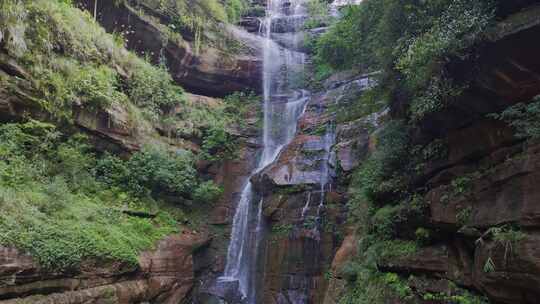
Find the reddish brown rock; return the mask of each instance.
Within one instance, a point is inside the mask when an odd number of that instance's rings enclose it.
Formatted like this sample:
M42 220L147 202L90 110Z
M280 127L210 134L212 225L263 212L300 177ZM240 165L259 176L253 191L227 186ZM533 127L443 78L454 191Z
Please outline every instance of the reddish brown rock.
M236 91L251 90L260 91L262 82L262 61L256 49L243 52L237 52L233 53L224 51L207 44L200 48L200 52L196 54L194 38L188 33L182 33L184 37L166 36L160 27L166 27L170 22L160 12L145 5L135 8L125 2L117 3L103 0L98 6L99 23L109 32L123 32L127 41L127 47L141 54L149 55L156 63L160 61L160 56L164 56L170 71L175 81L187 90L198 94L212 96L225 96ZM93 12L94 6L94 1L88 0L78 0L77 3ZM221 35L230 35L234 35L225 30L227 26L223 25ZM204 35L213 35L205 32ZM229 39L236 39L232 36Z
M454 190L451 185L443 185L432 190L426 195L426 199L430 204L432 223L436 224L457 226L459 214L470 213L470 217L464 219L468 225L481 228L512 222L525 226L532 226L536 227L540 225L540 207L537 203L540 198L540 190L537 186L540 179L540 148L536 146L530 148L524 152L495 165L486 171L472 176L467 182L467 193L453 194Z
M36 303L45 304L51 303L60 304L113 303L126 304L147 301L154 303L179 303L186 300L193 286L194 280L192 252L207 243L208 239L205 235L186 232L176 235L171 235L158 243L156 249L142 253L140 257L139 267L135 268L117 263L111 263L107 265L101 265L94 263L85 263L77 272L63 273L52 273L40 268L30 257L10 248L0 248L0 299L10 299L3 302L11 304Z
M348 173L359 165L362 159L366 157L369 151L369 138L370 130L373 126L368 119L360 119L355 121L344 124L337 127L337 143L335 147L337 159L341 168Z
M334 275L340 274L344 267L351 259L357 255L358 245L358 239L355 232L350 232L344 239L341 245L335 255L332 263L331 270Z
M523 238L516 242L510 241L499 242L487 240L481 242L477 242L477 247L475 251L474 275L475 285L481 290L489 295L491 299L499 303L511 304L520 303L532 304L537 303L540 298L540 291L538 288L540 285L540 236L535 232L530 233L526 233ZM489 262L492 265L493 269L486 267Z
M313 135L298 135L293 140L282 152L276 162L272 164L252 179L258 189L267 191L275 187L291 186L298 185L316 185L320 183L321 176L320 172L321 162L326 160L322 157L324 153L324 148L322 144L322 137Z

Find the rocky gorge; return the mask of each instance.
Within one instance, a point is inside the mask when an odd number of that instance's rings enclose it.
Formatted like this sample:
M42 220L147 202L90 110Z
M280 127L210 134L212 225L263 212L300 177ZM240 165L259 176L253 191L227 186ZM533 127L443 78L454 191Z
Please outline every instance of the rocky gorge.
M36 121L54 125L64 134L84 133L96 159L113 154L127 163L150 146L162 146L174 156L194 153L193 169L197 182L187 190L171 190L161 183L141 198L116 183L102 192L122 190L103 209L122 214L119 221L131 221L147 229L124 235L104 231L118 239L131 238L163 228L148 246L137 247L135 263L112 250L109 256L82 255L80 263L61 268L48 267L41 255L64 258L51 252L70 246L60 232L50 237L60 247L45 247L36 239L24 247L31 234L10 235L10 217L0 217L0 303L171 303L286 304L379 303L534 304L540 298L538 178L539 170L536 99L540 92L540 45L534 41L540 32L540 10L537 1L494 1L485 25L453 23L452 12L480 12L472 1L449 0L434 9L423 3L384 0L384 10L372 1L330 4L313 1L252 1L235 22L219 21L216 26L198 28L178 16L154 1L102 1L82 0L67 4L70 10L86 10L86 22L94 22L106 32L121 36L126 44L104 56L82 52L60 25L46 37L61 36L49 51L88 65L107 64L119 80L112 87L130 100L95 106L86 101L88 89L72 96L67 122L58 118L46 103L60 87L39 77L34 68L45 59L33 62L13 52L15 25L0 23L0 118L3 125ZM136 63L123 61L130 53L157 67L164 65L172 84L183 87L183 101L147 116L145 103L136 103ZM369 31L386 38L386 29L396 24L374 24L377 16L404 18L428 13L439 14L429 29L413 29L410 40L393 37L395 44L412 43L387 54L380 43L374 53L392 59L390 64L367 62ZM5 147L0 152L1 211L10 215L12 198L9 166L18 164ZM420 96L434 90L414 83L424 72L432 85L434 79L453 79L448 90L435 91L424 105ZM334 49L325 53L325 40L360 32L363 45L349 51L348 45L332 40ZM200 200L192 193L209 181L221 188L218 196ZM157 96L175 96L153 88L148 77L137 84ZM454 50L447 53L438 43L439 31L458 42L443 45ZM330 72L323 73L329 52L339 57ZM39 23L42 10L27 6L32 23ZM29 231L38 230L17 215L11 215ZM111 169L93 172L100 184ZM51 217L59 211L34 206ZM112 48L95 42L98 54ZM464 35L443 32L448 23L453 33L465 28ZM441 57L415 59L415 52ZM166 230L169 225L164 213L171 214L174 229ZM90 218L111 216L86 210ZM43 83L56 89L42 95ZM50 69L62 71L64 64L55 62ZM429 50L417 50L425 37ZM409 62L414 62L414 74L406 73ZM84 238L83 246L100 247ZM158 183L150 176L140 184ZM443 105L436 104L441 96L449 96ZM194 8L205 1L186 2ZM366 21L366 27L346 28ZM483 20L480 13L466 20ZM28 37L27 50L36 44ZM42 7L56 1L40 0ZM338 11L337 16L328 17L327 11ZM46 198L68 200L55 194ZM39 195L23 199L40 201ZM391 57L405 49L403 57ZM61 157L52 163L68 163ZM134 184L132 177L120 183Z

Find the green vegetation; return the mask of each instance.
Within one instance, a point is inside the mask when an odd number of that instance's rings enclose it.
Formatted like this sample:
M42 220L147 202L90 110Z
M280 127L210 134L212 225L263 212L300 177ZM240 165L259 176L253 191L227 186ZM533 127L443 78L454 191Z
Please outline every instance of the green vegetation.
M407 281L394 273L382 273L365 269L355 271L354 281L349 283L354 287L343 297L339 301L340 304L360 304L383 303L387 303L388 299L398 299L409 300L413 299L413 294L411 288L407 285Z
M464 226L471 220L472 212L472 207L469 206L462 209L457 213L457 222L459 225Z
M246 122L253 112L260 112L260 97L251 92L247 93L243 92L235 92L225 97L222 104L212 109L212 113L204 113L200 116L203 132L202 139L202 157L211 161L219 161L229 159L234 159L237 155L237 151L238 143L227 128L227 126L236 126L243 130L248 127ZM215 119L208 119L213 116ZM258 116L263 113L257 113Z
M485 297L477 295L465 290L461 291L460 290L460 294L453 295L449 295L445 293L439 293L435 294L431 293L427 293L423 296L423 300L428 301L442 301L446 303L465 304L489 304L489 300Z
M393 274L379 272L380 265L392 265L396 262L416 252L418 248L429 237L419 226L418 235L419 241L403 239L399 236L399 226L417 217L422 217L425 211L425 206L420 195L412 195L406 174L409 170L407 161L409 157L407 128L399 121L392 121L377 134L376 149L373 153L356 172L351 184L352 199L349 204L350 210L350 220L360 225L363 237L360 243L359 255L356 259L354 270L349 269L350 282L348 292L340 303L383 303L387 299L396 298L409 299L414 295L404 280ZM352 276L351 272L357 273Z
M182 150L174 151L154 145L124 158L97 152L86 137L76 133L73 123L74 113L80 108L91 111L122 108L130 115L129 120L144 124L150 122L171 126L176 134L204 140L209 134L222 132L241 118L227 111L224 104L190 103L182 89L174 83L163 63L156 67L126 50L120 37L106 33L89 14L73 7L70 1L30 0L7 0L0 3L0 61L11 61L20 66L24 79L0 72L0 91L22 98L32 112L20 118L20 122L0 125L0 244L16 247L31 254L45 268L62 271L74 270L82 263L105 263L119 260L135 266L140 251L152 248L156 241L179 230L178 222L192 224L196 222L195 213L217 200L222 192L221 187L200 177L195 168L196 155ZM34 120L29 117L51 122L47 123Z
M251 7L251 3L245 0L202 0L198 1L178 0L124 0L137 8L139 13L149 20L157 25L162 25L162 31L167 34L175 33L177 38L187 40L193 43L194 52L197 53L201 50L201 47L208 44L217 46L226 50L239 43L236 39L223 30L223 23L237 23L241 18ZM155 12L158 12L162 18L154 18Z
M501 120L507 123L516 130L516 136L519 138L525 138L536 139L540 138L540 97L536 97L529 103L519 103L508 108L499 114L491 114L490 117Z
M0 244L15 246L28 252L39 261L43 267L59 270L67 270L78 266L83 260L88 259L105 262L115 260L136 264L138 253L142 250L151 248L156 241L178 229L174 218L166 212L158 212L154 219L133 217L126 215L122 211L127 205L138 204L142 209L152 207L152 200L139 198L100 181L97 172L93 169L98 161L82 135L65 136L52 125L35 121L30 121L23 124L5 124L0 127Z
M417 244L419 244L421 246L426 245L430 243L432 238L432 231L423 227L420 227L416 229L415 233Z
M476 241L478 244L483 245L484 241L484 237L491 236L495 245L489 249L489 255L484 264L483 268L484 272L489 273L496 271L497 267L493 259L492 260L493 251L501 247L504 250L503 261L502 260L503 265L497 265L500 267L505 268L507 265L509 260L514 253L514 247L526 237L526 234L519 230L519 228L511 225L505 225L498 227L492 227L486 231L483 237Z
M5 124L0 129L0 211L0 244L15 246L32 254L44 267L60 270L66 270L78 266L84 259L96 259L102 261L118 260L136 264L138 253L142 250L151 248L156 241L178 230L175 218L183 220L159 207L158 200L166 199L166 195L179 195L179 201L191 199L202 204L213 203L221 194L221 188L209 181L200 181L193 166L193 158L189 153L173 154L158 149L146 149L133 155L130 159L125 161L110 155L97 157L82 135L67 136L61 133L52 125L35 121L22 124ZM156 214L155 218L138 218L122 213L127 208Z
M304 28L311 29L319 27L323 27L329 25L333 19L329 12L330 11L329 2L326 0L309 0L307 3L307 8L309 16L304 25Z
M24 65L30 73L34 93L33 100L38 106L58 120L68 121L72 118L73 106L100 109L104 109L114 104L125 106L131 102L141 109L144 117L154 122L167 122L171 134L182 137L202 137L211 126L223 128L232 122L231 115L223 115L224 107L201 103L195 104L189 103L184 96L182 88L174 83L163 62L157 67L125 50L122 39L107 33L93 21L90 15L67 4L47 0L29 1L16 1L10 0L2 4L6 9L0 10L4 15L8 9L14 12L22 10L25 14L10 13L7 28L17 28L17 31L8 31L3 34L5 41L20 41L6 44L6 51ZM8 79L0 83L1 87L17 91L21 83L16 79Z
M143 61L137 61L133 67L133 71L128 83L128 94L132 102L136 105L154 114L159 115L168 114L176 105L185 104L182 88L175 85L165 65L161 64L159 68L156 68Z
M277 225L273 225L271 229L271 234L276 237L285 237L289 235L293 229L295 227L291 224L281 224Z
M364 163L355 175L354 185L360 186L355 191L360 201L368 199L371 202L376 202L378 197L382 196L389 192L398 195L406 191L407 186L404 177L406 169L408 152L408 139L407 128L402 121L391 121L377 134L376 143L376 150Z
M447 65L452 59L465 60L472 55L472 49L486 37L486 33L494 19L494 6L490 1L453 0L429 1L365 0L361 5L344 8L342 18L331 26L330 30L317 41L314 48L317 73L318 77L329 75L332 71L354 68L364 72L381 71L379 100L397 99L405 101L412 100L409 104L410 117L415 121L422 120L425 116L442 109L450 102L461 94L467 84L467 80L458 80L450 78Z

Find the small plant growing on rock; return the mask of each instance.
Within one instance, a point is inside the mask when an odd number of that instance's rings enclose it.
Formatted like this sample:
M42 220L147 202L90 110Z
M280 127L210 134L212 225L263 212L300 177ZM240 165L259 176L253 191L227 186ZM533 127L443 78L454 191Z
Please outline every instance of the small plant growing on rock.
M223 188L217 185L212 181L207 181L200 184L195 190L192 196L194 201L200 203L212 203L216 201L223 193Z
M418 244L422 246L423 245L428 245L432 238L432 234L430 230L423 227L420 227L416 229L415 233L416 239Z
M487 116L505 122L516 130L516 137L521 138L527 138L536 139L540 138L540 96L536 96L529 104L519 103L508 108L499 114L491 114Z
M470 220L472 212L472 207L469 206L469 207L464 208L458 212L456 216L457 222L460 226L464 226Z
M491 273L495 271L495 265L491 257L490 258L489 256L484 265L483 270L486 273Z
M514 227L509 225L505 225L500 227L493 227L487 230L482 237L475 242L480 245L484 244L484 238L491 235L496 245L490 249L490 251L494 249L498 246L502 246L504 249L504 264L507 265L509 257L513 252L514 246L525 238L525 234ZM495 271L495 264L490 254L486 261L484 267L484 271L487 273Z
M279 225L274 225L271 230L271 233L275 236L277 237L282 236L286 236L290 234L290 233L293 229L293 225L291 224L277 224Z

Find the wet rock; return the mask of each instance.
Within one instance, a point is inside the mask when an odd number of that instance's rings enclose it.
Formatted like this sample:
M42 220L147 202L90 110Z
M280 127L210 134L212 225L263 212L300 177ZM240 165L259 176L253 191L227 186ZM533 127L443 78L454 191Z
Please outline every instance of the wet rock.
M239 304L244 303L242 295L239 290L239 280L223 280L218 278L209 282L204 286L201 289L200 293L204 295L204 303L212 303L220 300L224 301L229 304Z
M464 186L469 190L461 195L451 195L455 191L451 186L443 185L435 188L426 195L426 200L430 202L431 216L431 221L440 225L449 225L455 227L459 225L460 214L467 212L466 224L473 227L484 228L510 222L519 223L523 226L536 227L540 225L540 210L535 202L539 199L540 193L536 186L540 177L538 173L540 166L539 146L533 146L521 154L495 165L488 171L472 177Z
M247 31L251 33L259 33L261 29L261 19L256 17L245 17L243 18L242 18L238 24L238 25L242 27Z
M286 15L278 17L272 19L271 30L272 33L286 33L299 32L303 28L305 20L307 19L307 15L297 15L285 16Z
M298 52L307 52L307 49L305 45L305 34L301 32L294 32L292 33L271 33L271 37L275 42L284 47Z
M358 166L363 158L366 157L369 151L369 142L371 130L374 127L365 119L360 119L355 121L338 126L337 131L337 141L338 143L334 148L340 166L345 172L349 172Z
M486 114L498 112L518 102L527 102L540 93L540 67L537 54L540 50L540 43L533 39L540 33L540 26L538 22L538 7L532 7L514 15L501 22L493 35L491 42L486 44L479 54L479 60L474 64L479 68L471 75L473 82L460 98L454 102L444 111L439 111L426 118L419 127L427 133L436 136L442 136L450 130L465 127L478 120L484 118ZM456 63L455 71L470 71L471 61Z
M342 271L344 267L351 259L357 255L358 245L358 237L354 231L350 231L344 239L334 257L331 268L333 275L339 275Z
M294 138L293 142L283 150L277 161L252 178L252 180L257 188L266 191L276 187L300 185L318 185L323 177L320 173L321 162L327 161L324 157L323 140L321 136L307 135L301 135Z

